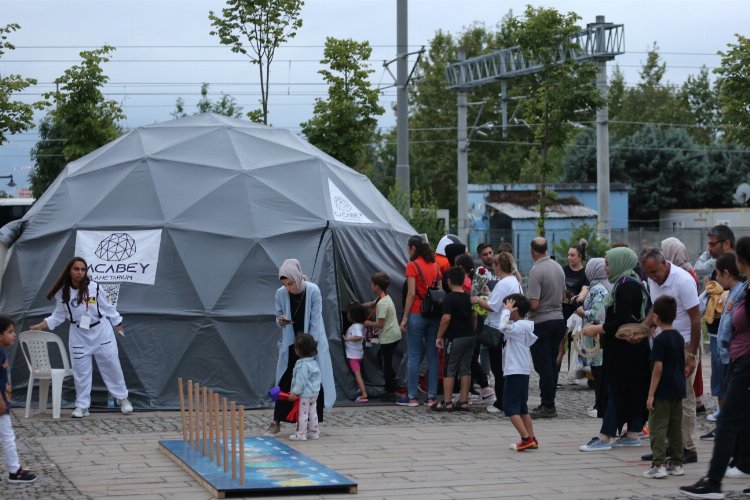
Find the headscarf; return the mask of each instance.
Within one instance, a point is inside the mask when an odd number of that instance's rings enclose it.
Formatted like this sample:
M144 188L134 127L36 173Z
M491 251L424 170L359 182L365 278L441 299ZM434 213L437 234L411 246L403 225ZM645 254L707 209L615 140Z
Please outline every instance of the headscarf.
M604 258L592 258L587 263L585 269L585 274L587 279L592 287L597 284L601 284L610 293L612 289L612 285L609 281L605 268L605 262Z
M670 237L662 241L661 248L666 259L677 266L682 268L687 271L689 271L693 268L689 260L688 252L684 244L678 239L674 237Z
M644 294L641 307L641 318L644 318L646 304L647 300L645 295L645 291L638 275L634 270L638 262L638 258L634 251L626 247L617 247L606 252L607 265L609 272L609 280L614 286L612 292L604 298L604 302L605 308L614 303L615 297L615 290L622 278L630 277L636 280L641 286L641 293Z
M294 282L297 286L296 294L302 294L305 290L305 284L308 279L302 272L300 262L296 259L288 259L284 261L279 269L279 279L286 278Z

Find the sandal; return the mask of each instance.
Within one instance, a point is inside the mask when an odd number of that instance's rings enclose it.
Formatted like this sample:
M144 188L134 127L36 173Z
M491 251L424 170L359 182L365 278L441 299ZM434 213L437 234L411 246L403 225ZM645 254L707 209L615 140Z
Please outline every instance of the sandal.
M447 402L443 400L431 406L430 405L430 410L435 411L442 412L447 411L451 411L453 407L451 402Z
M469 401L459 401L454 403L453 402L451 409L453 411L471 411L469 405Z

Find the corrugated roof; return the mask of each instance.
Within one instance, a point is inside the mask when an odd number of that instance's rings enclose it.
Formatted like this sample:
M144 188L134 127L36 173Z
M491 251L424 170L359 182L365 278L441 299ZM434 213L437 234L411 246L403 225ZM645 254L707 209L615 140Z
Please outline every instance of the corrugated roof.
M597 211L582 205L560 204L554 204L547 207L547 218L583 218L598 217ZM489 202L486 204L513 219L535 219L539 218L539 211L516 204L507 202L497 203Z

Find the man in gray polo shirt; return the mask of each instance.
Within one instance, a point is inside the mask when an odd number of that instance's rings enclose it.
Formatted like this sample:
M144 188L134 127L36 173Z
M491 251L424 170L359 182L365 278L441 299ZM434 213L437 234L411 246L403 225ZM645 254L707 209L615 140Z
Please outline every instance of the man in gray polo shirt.
M538 236L531 241L531 255L534 263L529 272L527 291L527 296L532 304L528 318L534 322L534 333L539 339L530 347L535 370L538 374L541 397L541 404L530 412L533 418L551 418L557 416L555 401L557 385L557 373L556 360L560 344L565 334L566 327L562 311L562 303L565 290L565 276L562 266L548 256L548 249L546 239Z

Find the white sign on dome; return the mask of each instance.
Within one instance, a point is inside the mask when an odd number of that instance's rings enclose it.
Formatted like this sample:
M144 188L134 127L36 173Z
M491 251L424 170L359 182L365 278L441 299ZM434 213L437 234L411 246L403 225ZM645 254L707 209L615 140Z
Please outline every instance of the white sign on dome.
M84 258L88 265L88 274L92 280L101 283L134 283L154 285L159 253L161 237L161 230L126 230L97 231L77 230L75 251L76 255Z
M341 191L329 178L328 181L330 198L333 215L335 220L345 222L368 224L372 223Z

